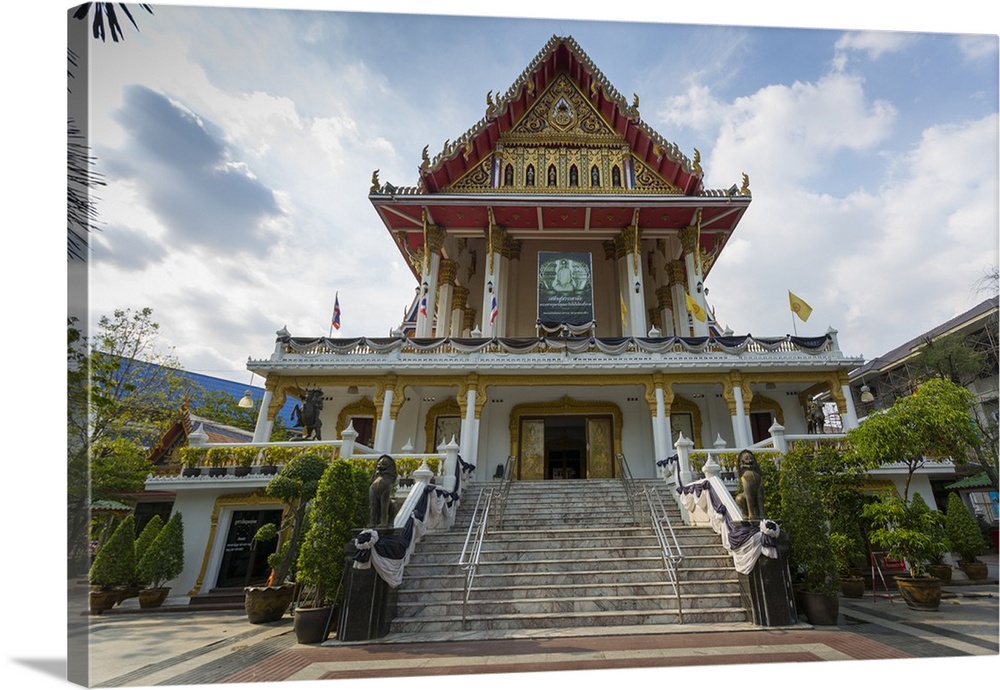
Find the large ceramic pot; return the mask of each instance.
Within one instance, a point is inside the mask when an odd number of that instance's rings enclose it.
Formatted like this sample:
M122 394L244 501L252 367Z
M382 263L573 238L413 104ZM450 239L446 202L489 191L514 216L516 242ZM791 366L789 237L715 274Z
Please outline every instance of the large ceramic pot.
M257 624L273 622L281 619L290 606L295 594L295 583L284 583L276 586L250 586L245 588L245 610L250 623Z
M800 591L795 594L798 607L798 612L802 615L813 625L832 626L837 625L839 613L839 597L807 591Z
M163 604L169 594L170 588L163 587L153 588L143 589L139 591L138 598L140 608L145 609L158 608Z
M952 568L950 565L940 564L930 564L926 566L929 575L940 580L942 585L950 585L952 578Z
M899 593L908 607L915 610L936 611L939 607L941 596L941 582L935 577L920 577L916 578L905 576L894 576Z
M94 614L98 614L106 610L113 608L118 602L118 592L111 590L92 590L89 594L90 613Z
M316 644L325 641L329 635L330 629L336 619L333 606L325 606L321 607L297 607L294 612L294 629L297 641L301 644Z
M844 576L840 578L840 589L842 594L848 598L863 598L865 590L865 581L863 577Z
M975 581L986 580L988 576L988 568L987 564L976 561L967 561L961 560L959 564L960 569L964 572L969 579Z

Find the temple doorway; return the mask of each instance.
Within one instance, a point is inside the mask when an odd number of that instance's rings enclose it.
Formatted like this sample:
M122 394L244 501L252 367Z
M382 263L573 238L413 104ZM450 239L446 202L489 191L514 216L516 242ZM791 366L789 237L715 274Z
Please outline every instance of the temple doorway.
M523 416L519 418L518 480L610 478L614 476L613 415L569 415Z

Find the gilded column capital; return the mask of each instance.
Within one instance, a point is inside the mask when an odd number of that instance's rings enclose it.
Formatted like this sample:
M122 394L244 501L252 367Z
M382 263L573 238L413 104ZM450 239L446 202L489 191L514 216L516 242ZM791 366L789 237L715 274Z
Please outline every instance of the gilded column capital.
M617 254L616 245L614 240L606 240L602 241L602 248L603 246L605 260L614 260L617 258Z
M662 286L656 289L656 295L659 309L673 309L673 297L669 286Z
M463 314L463 329L469 329L470 331L475 328L475 322L477 311L474 307L465 307Z
M445 258L442 258L439 267L439 285L450 284L454 285L456 278L459 265L457 261Z
M440 254L443 247L446 236L445 230L435 225L426 225L426 245L432 253Z
M684 261L680 260L673 260L667 264L671 284L683 285L686 289L687 285L687 273Z
M625 257L627 253L627 248L625 244L623 235L620 233L613 238L615 250L615 259L621 259Z
M291 384L284 381L278 377L268 377L265 386L265 390L271 391L273 395L268 406L267 417L269 421L274 421L287 400L287 389Z
M453 297L453 305L460 308L464 308L469 295L469 288L463 285L456 284L454 288Z
M386 392L390 390L393 392L393 399L400 397L400 392L397 388L398 384L398 377L394 374L390 374L381 378L376 385L375 392L373 396L373 401L380 414L380 409L384 402Z
M695 251L698 238L698 229L694 226L689 226L679 230L678 235L682 248L685 253L691 253Z
M510 260L519 260L521 255L522 245L522 241L509 236L501 249L501 255Z

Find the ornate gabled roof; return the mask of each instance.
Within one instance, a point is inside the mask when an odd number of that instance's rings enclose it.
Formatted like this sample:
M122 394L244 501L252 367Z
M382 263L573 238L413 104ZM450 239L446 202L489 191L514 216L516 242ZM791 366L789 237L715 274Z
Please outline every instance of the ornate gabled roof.
M419 190L426 193L444 192L490 156L505 137L516 134L515 130L539 99L551 94L549 88L561 79L571 81L601 122L595 122L628 146L633 154L651 173L663 179L678 194L695 195L702 193L702 172L696 150L694 161L688 159L674 143L667 141L646 124L639 115L639 97L634 95L631 103L624 98L571 37L553 36L507 91L495 99L490 91L486 96L486 113L474 126L454 141L446 141L442 151L430 160L426 146L420 168Z

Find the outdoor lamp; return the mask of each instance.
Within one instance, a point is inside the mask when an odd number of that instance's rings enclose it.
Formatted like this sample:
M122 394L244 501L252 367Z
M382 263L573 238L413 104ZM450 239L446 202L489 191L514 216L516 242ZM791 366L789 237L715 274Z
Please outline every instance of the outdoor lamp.
M640 292L640 282L638 281L636 281L634 287L637 294Z
M242 408L249 408L253 407L253 402L250 390L247 390L242 398L238 402L238 406Z
M871 392L870 388L864 383L860 389L861 393L860 398L861 402L870 403L874 401L874 396Z
M493 285L492 281L488 281L487 285L487 289L488 293L492 293L493 291Z

